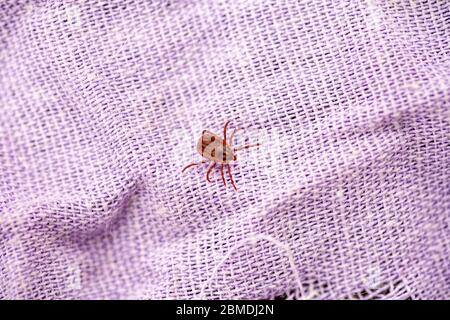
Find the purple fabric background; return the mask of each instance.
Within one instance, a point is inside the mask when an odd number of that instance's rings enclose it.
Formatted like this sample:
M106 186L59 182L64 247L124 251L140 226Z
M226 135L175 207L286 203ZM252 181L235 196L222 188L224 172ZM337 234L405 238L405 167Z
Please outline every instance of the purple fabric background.
M140 1L29 1L9 0L0 2L0 297L4 299L259 298L400 298L437 299L450 298L450 123L449 2L445 0L427 1L284 1L258 0ZM211 183L205 181L206 164L181 175L182 166L201 159L194 149L203 128L220 134L225 120L231 120L231 128L245 127L235 142L260 141L263 147L240 153L232 168L239 191L223 186L216 170Z

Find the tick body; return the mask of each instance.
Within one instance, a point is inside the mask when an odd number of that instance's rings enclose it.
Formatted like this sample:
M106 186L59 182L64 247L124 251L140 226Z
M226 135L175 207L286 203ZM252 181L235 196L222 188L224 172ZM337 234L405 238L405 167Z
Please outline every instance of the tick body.
M220 170L223 183L226 187L226 182L224 172L226 166L228 173L233 188L237 191L237 189L232 176L230 164L233 161L237 160L236 152L241 150L259 146L259 144L245 145L237 148L233 148L232 141L235 134L239 129L234 130L229 139L227 139L227 128L230 121L225 123L223 131L223 138L209 131L205 130L203 132L197 143L197 152L205 159L201 161L192 163L183 168L182 172L183 172L190 167L204 163L211 162L206 173L206 178L208 182L211 182L209 176L213 168L218 164L220 165Z

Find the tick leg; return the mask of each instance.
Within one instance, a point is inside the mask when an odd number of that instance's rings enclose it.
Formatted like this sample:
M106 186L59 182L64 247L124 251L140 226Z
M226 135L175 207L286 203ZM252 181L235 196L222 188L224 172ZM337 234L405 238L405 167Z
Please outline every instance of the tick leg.
M182 173L184 173L184 171L190 167L201 164L207 162L204 160L200 162L195 162L188 165L182 169Z
M233 144L233 139L236 133L240 130L243 130L240 128L238 128L234 130L231 135L229 141L230 146L234 145Z
M224 133L223 142L223 146L225 146L226 145L227 137L226 135L227 127L230 122L231 121L227 121L224 126L224 131L223 135Z
M216 163L214 162L212 162L208 169L206 176L207 181L210 182L211 182L209 176L210 173L215 166Z
M226 183L224 175L224 164L222 164L221 167L221 174L222 180L224 184L225 188L226 187Z
M234 187L235 191L237 191L237 189L231 173L231 168L230 164L227 164L228 173L233 187Z
M253 147L258 147L262 144L257 143L257 144L244 145L236 148L234 150L235 152L238 151L245 149L247 149Z

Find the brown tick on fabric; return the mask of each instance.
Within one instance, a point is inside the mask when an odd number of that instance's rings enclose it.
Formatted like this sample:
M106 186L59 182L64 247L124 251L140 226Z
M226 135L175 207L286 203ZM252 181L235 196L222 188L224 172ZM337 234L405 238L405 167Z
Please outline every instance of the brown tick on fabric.
M227 127L230 121L225 123L223 131L223 138L209 131L204 130L197 144L197 150L202 157L206 159L199 162L195 162L188 165L182 169L182 173L190 167L211 161L206 174L206 181L211 182L209 175L216 164L220 164L221 178L225 187L226 183L224 175L224 168L227 167L229 177L233 187L237 192L237 189L231 173L230 161L237 161L236 152L238 151L252 147L257 147L261 144L254 144L244 145L233 149L232 141L235 134L239 129L235 129L232 133L229 139L227 139Z

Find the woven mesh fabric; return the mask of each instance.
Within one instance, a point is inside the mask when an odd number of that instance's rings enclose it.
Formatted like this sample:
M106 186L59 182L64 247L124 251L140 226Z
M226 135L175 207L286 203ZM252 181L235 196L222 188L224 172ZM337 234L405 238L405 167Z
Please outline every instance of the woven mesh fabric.
M0 297L26 299L177 299L184 298L379 299L450 299L450 121L449 4L447 0L421 1L242 0L154 1L40 1L2 0L0 8ZM223 185L218 167L213 170L210 184L204 179L208 164L194 166L181 175L182 167L201 158L194 148L204 128L221 135L226 120L231 120L230 129L243 128L233 143L260 142L262 147L241 151L231 167L238 191Z

